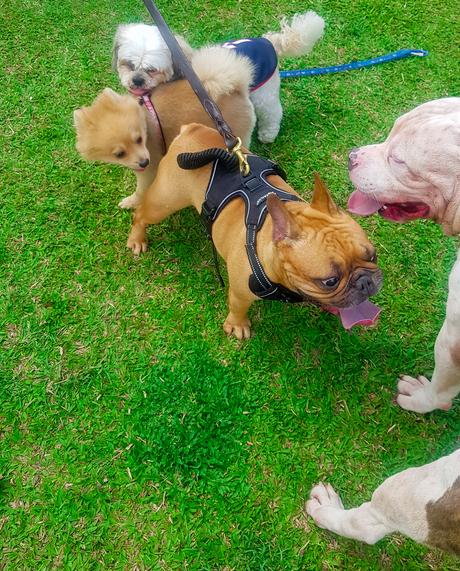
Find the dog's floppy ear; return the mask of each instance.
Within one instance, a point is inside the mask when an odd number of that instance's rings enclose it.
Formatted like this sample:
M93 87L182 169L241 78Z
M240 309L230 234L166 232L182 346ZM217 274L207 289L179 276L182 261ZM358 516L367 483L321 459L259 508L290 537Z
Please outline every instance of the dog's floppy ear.
M314 189L311 203L311 207L324 213L331 215L337 214L339 212L338 208L334 202L327 187L320 177L318 173L314 173Z
M118 53L120 48L121 42L121 37L124 26L120 25L117 29L114 39L114 41L112 51L112 69L117 72Z
M267 197L267 207L273 222L273 229L272 238L275 243L285 239L295 239L299 233L298 227L292 215L283 204L281 200L273 193L270 193Z

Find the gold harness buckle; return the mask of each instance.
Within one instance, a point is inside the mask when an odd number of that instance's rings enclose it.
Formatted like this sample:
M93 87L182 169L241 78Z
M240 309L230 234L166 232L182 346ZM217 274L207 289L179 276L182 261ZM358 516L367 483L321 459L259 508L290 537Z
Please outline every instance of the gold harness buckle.
M246 158L247 155L243 153L242 148L241 150L242 144L241 138L237 137L237 141L236 145L232 148L230 152L234 154L238 158L240 171L244 176L248 175L250 171L250 167Z

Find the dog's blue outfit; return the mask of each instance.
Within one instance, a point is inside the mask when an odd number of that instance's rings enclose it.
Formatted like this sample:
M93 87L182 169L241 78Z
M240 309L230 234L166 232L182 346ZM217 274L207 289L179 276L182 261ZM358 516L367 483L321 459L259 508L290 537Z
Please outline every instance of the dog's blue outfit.
M269 80L276 71L278 63L278 58L273 44L267 39L262 37L256 38L248 38L230 41L223 44L224 48L233 49L239 54L245 56L251 61L254 67L255 75L250 87L251 92L255 91Z

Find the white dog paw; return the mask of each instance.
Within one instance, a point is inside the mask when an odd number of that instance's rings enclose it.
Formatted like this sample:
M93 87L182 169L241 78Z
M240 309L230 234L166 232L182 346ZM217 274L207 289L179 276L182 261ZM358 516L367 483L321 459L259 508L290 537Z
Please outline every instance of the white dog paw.
M452 402L440 403L434 394L431 382L426 377L422 376L416 378L406 375L400 377L398 384L398 394L396 401L403 409L420 413L425 413L437 409L447 410L452 406Z
M130 195L122 200L118 203L118 207L124 209L131 209L136 208L139 204L139 202L138 198L134 195Z
M270 143L274 142L279 132L279 128L275 131L271 130L265 130L263 131L259 130L257 135L260 142L263 143Z
M316 524L322 527L326 527L326 523L323 519L322 515L326 516L326 510L323 508L329 508L341 510L345 509L339 496L330 484L320 483L313 487L310 493L310 498L307 502L305 507L306 513L312 517Z

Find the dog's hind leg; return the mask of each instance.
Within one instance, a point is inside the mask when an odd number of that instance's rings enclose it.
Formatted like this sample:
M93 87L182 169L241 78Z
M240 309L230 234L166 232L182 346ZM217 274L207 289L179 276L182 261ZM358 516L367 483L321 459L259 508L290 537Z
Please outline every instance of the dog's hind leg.
M424 413L437 409L446 410L450 408L453 399L460 391L460 253L449 278L449 291L446 312L446 318L436 340L435 347L435 368L431 382L425 377L421 376L417 378L404 375L399 379L397 402L403 409Z
M250 97L254 107L257 119L257 127L258 139L263 143L270 143L275 140L279 132L283 111L279 97L280 83L280 79L278 69L276 69L274 75L262 86L252 93Z

